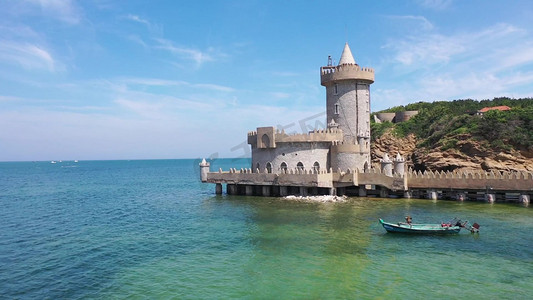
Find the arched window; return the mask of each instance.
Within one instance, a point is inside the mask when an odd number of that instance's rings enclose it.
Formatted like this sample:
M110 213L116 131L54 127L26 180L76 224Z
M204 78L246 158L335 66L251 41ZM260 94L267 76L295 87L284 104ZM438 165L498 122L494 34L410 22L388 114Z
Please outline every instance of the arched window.
M338 85L339 84L335 83L334 88L334 95L337 95L338 93Z
M317 162L316 161L313 165L313 170L316 174L317 173L320 171L320 164Z
M287 164L284 162L282 162L280 166L280 168L282 172L283 173L287 173L287 168L288 170Z
M272 165L269 161L266 165L267 173L272 173Z
M298 171L302 171L304 170L304 166L302 162L298 162L297 165L297 169Z
M263 134L261 139L262 145L263 148L267 148L270 147L270 140L267 134Z
M364 171L365 173L368 169L368 162L365 162L364 167Z
M339 114L339 104L335 104L334 107L334 114Z

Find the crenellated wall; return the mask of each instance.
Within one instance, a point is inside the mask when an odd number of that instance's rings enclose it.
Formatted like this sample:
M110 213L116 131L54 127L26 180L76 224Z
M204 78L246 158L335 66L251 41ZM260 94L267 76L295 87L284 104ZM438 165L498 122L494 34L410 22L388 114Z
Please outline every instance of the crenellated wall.
M365 67L361 67L355 64L356 65L325 66L320 68L321 78L321 84L324 85L329 82L334 81L347 80L351 80L355 79L367 81L370 83L374 83L374 69Z
M410 188L422 188L449 189L474 189L481 190L485 189L489 190L526 191L533 189L533 173L529 172L486 172L482 171L460 172L433 172L431 171L422 173L409 170L406 174L407 181Z
M333 128L324 129L302 134L287 134L283 131L276 130L274 127L261 127L254 131L248 132L247 139L248 143L254 148L276 148L278 143L311 142L327 142L342 141L344 136L341 129ZM265 134L269 140L269 146L263 144Z

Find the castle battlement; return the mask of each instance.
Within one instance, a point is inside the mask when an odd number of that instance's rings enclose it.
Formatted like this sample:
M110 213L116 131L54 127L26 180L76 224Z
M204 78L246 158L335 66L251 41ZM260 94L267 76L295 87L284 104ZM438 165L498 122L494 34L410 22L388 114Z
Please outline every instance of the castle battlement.
M488 172L475 170L469 171L456 171L452 172L448 171L427 171L423 172L419 171L414 171L409 169L407 173L408 178L419 179L463 179L484 180L488 179L497 180L518 180L531 181L533 187L533 172L521 171L508 172L504 171L500 172L493 172L495 171Z
M275 148L276 143L285 143L308 142L334 142L343 140L343 133L341 129L337 128L331 128L316 130L306 133L287 134L283 131L278 130L273 127L263 127L261 128L257 128L257 131L252 131L248 132L248 144L256 145L260 148Z
M329 66L321 67L320 71L321 75L321 85L326 86L329 82L333 82L343 80L361 80L366 81L370 83L374 83L374 69L366 67L361 67L356 64L343 64L345 65L333 66Z

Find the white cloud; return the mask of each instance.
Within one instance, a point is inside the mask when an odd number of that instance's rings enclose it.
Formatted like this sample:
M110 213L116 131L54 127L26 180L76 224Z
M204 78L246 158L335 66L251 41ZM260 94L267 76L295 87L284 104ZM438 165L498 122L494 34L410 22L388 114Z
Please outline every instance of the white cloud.
M150 22L136 15L129 14L125 16L126 19L143 24L150 26L151 24Z
M511 25L507 24L498 24L489 28L476 32L466 32L449 35L445 35L432 32L408 36L401 39L393 38L383 48L392 49L395 53L394 59L404 65L413 65L421 67L437 64L448 63L453 57L456 62L462 59L461 55L473 58L477 58L481 55L489 55L495 51L502 50L509 47L509 39L519 42L518 35L512 36L523 31Z
M150 33L156 36L161 36L162 34L162 26L154 23L148 20L137 15L132 14L128 14L128 15L121 17L121 18L134 22L144 25L148 29Z
M433 31L416 34L412 33L408 36L392 39L385 45L384 50L389 51L389 57L384 66L380 66L381 73L387 73L386 77L391 81L383 84L395 87L391 88L378 88L374 98L379 109L387 108L383 105L393 106L418 101L448 100L464 98L485 99L505 95L514 95L514 91L533 84L533 77L530 71L533 60L533 38L527 31L506 23L500 23L477 31L451 33L447 35Z
M158 43L154 48L159 49L165 50L183 59L190 60L194 62L198 66L200 66L207 62L215 61L215 54L212 48L207 51L203 51L196 49L189 48L185 47L177 46L171 41L164 39L159 38L155 39Z
M201 83L190 83L185 81L173 80L160 79L152 78L123 78L118 80L118 82L123 83L130 85L155 86L183 86L192 87L196 88L200 90L209 90L225 92L234 92L235 89L225 86L215 84Z
M148 48L148 46L141 37L140 37L136 35L128 35L126 38L131 41L140 45L144 48Z
M64 22L71 24L77 24L81 21L80 10L71 0L27 0L25 1L34 4L39 5L43 12L46 16L50 16Z
M51 72L56 71L56 63L49 51L42 46L28 43L22 43L4 40L0 42L0 61L11 64L14 63L19 65L27 69L45 69Z

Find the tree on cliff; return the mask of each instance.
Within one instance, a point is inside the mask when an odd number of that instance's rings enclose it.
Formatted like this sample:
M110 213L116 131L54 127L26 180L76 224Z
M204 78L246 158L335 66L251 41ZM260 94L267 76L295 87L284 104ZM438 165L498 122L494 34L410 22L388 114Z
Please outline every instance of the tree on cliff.
M428 102L419 102L388 109L380 112L392 112L408 110L419 110L418 114L407 121L394 124L387 122L379 123L371 122L372 141L376 141L385 132L391 132L398 137L405 137L410 134L416 135L417 143L417 149L427 152L444 151L451 151L460 152L464 150L461 146L466 143L475 144L477 149L483 152L475 155L490 157L492 153L501 152L513 154L520 153L527 159L533 159L533 98L512 99L508 98L496 98L492 100L475 101L470 99L464 100ZM485 107L509 106L511 110L506 111L490 110L481 115L475 113Z

